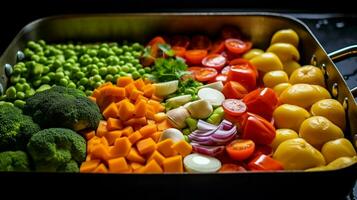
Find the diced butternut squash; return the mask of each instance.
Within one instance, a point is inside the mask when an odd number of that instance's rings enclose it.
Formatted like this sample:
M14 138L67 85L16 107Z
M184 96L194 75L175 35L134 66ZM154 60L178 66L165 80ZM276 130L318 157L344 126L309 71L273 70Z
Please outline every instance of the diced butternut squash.
M98 167L92 172L99 173L107 173L108 171L107 167L102 163L103 164L98 165Z
M99 122L99 123L96 133L98 137L102 137L108 132L107 127L107 122L102 120Z
M96 103L96 98L92 96L88 97L93 103Z
M91 161L86 161L81 164L80 168L80 172L91 172L95 170L98 166L100 164L100 160L89 160Z
M147 123L151 125L154 124L155 124L157 123L153 120L149 120L151 119L147 120Z
M147 84L147 85L143 87L144 96L148 98L151 98L155 92L155 86L151 84Z
M91 139L95 136L95 131L89 131L91 132L84 133L84 135L87 141Z
M141 155L150 154L155 151L156 147L156 143L154 142L152 138L148 138L141 140L136 143L137 148L139 152Z
M138 101L135 105L135 117L144 117L146 113L147 104L145 100L142 100Z
M154 115L154 120L157 122L161 122L166 119L167 119L167 117L165 113L161 112L157 113Z
M125 121L129 119L134 116L135 110L135 106L131 103L129 101L125 101L123 102L122 102L118 108L119 115L118 113L119 118L123 121Z
M140 172L145 173L162 173L163 171L159 164L154 160L151 160L149 163L142 168L141 168Z
M113 145L116 139L121 137L122 133L122 131L118 130L114 131L111 131L106 134L105 137L107 140L109 145Z
M159 140L162 134L162 131L159 131L155 132L155 133L151 135L151 137L156 143L160 141Z
M182 156L178 155L177 156L169 157L171 158L166 158L163 162L164 173L165 172L183 172Z
M135 83L131 83L129 84L124 87L126 91L127 97L128 98L129 98L131 94L134 90L138 90L137 89L134 84Z
M92 157L91 155L92 159L108 160L110 157L109 149L108 146L106 146L102 144L99 144L94 146L92 152L91 151Z
M137 172L140 168L144 167L142 164L134 162L133 161L130 165L133 171L133 172Z
M108 161L109 171L112 172L126 172L129 168L129 167L124 157L120 157L118 158L111 159Z
M155 100L150 100L149 99L148 104L152 106L155 112L155 113L162 112L166 109L165 108L162 104L161 106L161 103Z
M147 124L148 123L146 117L140 117L138 118L132 118L124 122L124 125L129 126L143 126Z
M165 159L165 158L162 154L157 151L155 151L149 156L148 161L148 162L152 160L153 158L159 165L163 165L162 164Z
M134 89L131 93L129 97L129 99L133 100L134 101L138 99L140 97L138 96L143 96L144 93L141 91L137 89Z
M183 157L184 157L188 155L192 152L192 146L187 142L185 140L181 140L181 141L175 143L170 147L173 149L177 152Z
M136 80L135 79L134 84L138 90L143 91L143 89L145 86L145 82L140 78Z
M140 155L136 149L137 148L132 147L129 153L126 157L129 161L134 162L141 163L145 163L145 158Z
M110 153L111 157L123 157L127 156L130 151L131 147L131 144L128 138L126 137L121 137L123 138L118 138L116 139L113 147L111 148L110 149Z
M103 115L105 119L107 119L111 117L114 118L118 117L119 113L118 109L115 103L114 102L112 103L103 111Z
M98 140L100 140L100 143L106 146L109 146L108 139L107 141L106 137L102 137Z
M117 86L120 87L124 87L128 85L133 82L134 82L132 78L130 77L119 77L117 80Z
M172 127L169 121L167 120L169 119L166 119L164 120L159 123L158 123L157 127L159 131L163 131L169 128L173 128Z
M122 87L110 86L111 87L107 87L100 89L101 91L101 95L108 96L112 96L121 98L125 98L126 96L126 90L123 88Z
M92 155L87 153L87 155L85 161L88 161L93 160L91 159Z
M144 138L150 137L153 134L157 131L157 127L156 124L149 124L151 125L147 125L143 127L140 129L139 130L139 131L143 137Z
M172 139L167 139L162 141L158 143L157 144L157 150L166 157L170 157L176 155L176 153L171 147L174 143Z
M152 95L151 99L159 102L162 102L164 100L162 98L155 95Z
M123 128L122 122L118 119L114 118L112 118L111 117L107 119L107 129L108 131L119 130Z
M142 136L140 132L139 131L135 131L135 132L131 134L128 138L131 143L131 144L135 144L136 142L142 138Z
M121 130L122 132L122 136L128 136L126 137L130 136L134 131L133 128L134 127L128 126Z

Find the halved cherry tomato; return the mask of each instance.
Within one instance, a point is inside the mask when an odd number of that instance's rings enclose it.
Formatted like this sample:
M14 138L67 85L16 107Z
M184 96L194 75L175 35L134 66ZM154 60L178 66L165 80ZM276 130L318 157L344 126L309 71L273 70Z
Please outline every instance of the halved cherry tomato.
M242 58L238 58L231 60L229 63L229 65L233 66L234 65L242 65L240 66L244 65L244 66L252 69L255 73L255 74L257 78L259 74L258 75L258 71L257 68L250 63L249 60Z
M230 115L235 116L239 116L246 112L247 107L246 106L241 100L235 99L227 99L223 101L222 105L225 112Z
M174 35L171 39L170 45L175 46L184 47L185 49L189 46L190 42L190 38L186 36L180 35Z
M225 45L228 50L233 53L237 54L241 54L247 51L252 47L252 43L250 42L245 42L241 40L237 39L230 38L225 40Z
M235 27L231 26L226 26L222 28L221 32L221 36L223 39L234 38L240 39L241 38L241 34L239 30Z
M225 147L228 154L231 158L235 160L242 161L246 159L250 156L251 156L254 151L255 147L255 143L252 140L238 139L233 141Z
M227 80L227 76L222 74L218 74L215 78L216 79L212 82L216 82L221 81L224 83L222 84L225 84Z
M173 46L172 49L175 53L175 56L184 57L185 55L186 49L184 47L178 46Z
M218 70L221 70L223 66L224 66L226 62L226 58L223 56L219 54L209 54L211 55L207 55L202 61L202 65L206 67L210 67L214 68Z
M275 132L275 128L270 122L263 118L255 114L248 112L247 112L242 115L242 119L240 123L240 125L242 132L242 138L245 139L249 139L253 140L256 144L260 144L267 145L271 143L275 137L276 133Z
M210 49L211 45L211 41L210 40L207 36L201 35L197 35L193 36L191 40L190 49L202 50L206 50Z
M236 164L230 163L226 163L228 164L223 164L219 171L220 172L231 172L246 171L246 169L242 166Z
M242 99L248 92L241 84L235 81L228 81L224 86L222 92L227 99Z
M195 76L202 68L203 67L194 66L192 67L190 67L186 70L188 71L193 75Z
M200 65L202 61L202 60L207 54L207 50L187 50L185 53L185 58L188 63L192 65Z
M198 81L203 82L208 82L214 80L218 73L216 69L212 68L206 68L202 67L201 70L196 72L195 77Z
M227 65L229 66L225 66L221 71L221 74L226 75L228 75L229 69L230 71L231 66Z
M272 116L275 109L278 105L278 98L276 94L272 89L268 88L259 88L249 93L243 98L243 102L247 105L247 111L256 114L264 118L269 121L273 120L272 119Z
M148 46L152 46L158 44L166 44L165 39L164 41L163 37L159 36L154 37L151 41L150 39L150 42L148 44Z
M283 170L283 166L279 161L275 160L272 158L263 154L261 154L248 163L248 168L251 170L259 170L257 171L264 170Z
M217 53L218 54L222 53L225 49L225 42L220 40L215 42L214 42L210 50L210 53L215 54Z
M227 77L228 75L228 81L234 81L238 82L244 86L248 91L252 91L252 90L256 89L256 84L257 78L255 73L249 66L245 65L233 65L229 71Z

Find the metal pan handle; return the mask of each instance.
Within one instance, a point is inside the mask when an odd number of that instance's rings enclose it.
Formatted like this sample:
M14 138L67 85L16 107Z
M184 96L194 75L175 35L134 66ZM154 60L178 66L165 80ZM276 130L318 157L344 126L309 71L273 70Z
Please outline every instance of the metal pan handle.
M352 57L357 56L357 45L352 45L335 51L328 54L328 55L334 62L338 62L346 59ZM352 93L354 97L357 97L357 87L355 87L351 89L351 93Z

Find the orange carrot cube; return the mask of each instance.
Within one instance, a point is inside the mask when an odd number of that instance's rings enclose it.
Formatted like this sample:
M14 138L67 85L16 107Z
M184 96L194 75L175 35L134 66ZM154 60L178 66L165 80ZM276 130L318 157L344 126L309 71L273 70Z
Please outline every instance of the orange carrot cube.
M182 156L178 155L177 156L169 157L171 158L166 158L163 162L163 167L165 172L183 172Z
M182 141L177 142L170 147L175 150L177 152L183 157L187 156L188 155L192 152L192 147L189 143L184 140L180 140Z
M172 139L167 139L162 141L158 143L157 144L157 150L166 157L170 157L176 155L176 153L171 147L174 143Z
M136 143L137 148L140 154L142 155L149 154L155 151L156 147L156 143L154 142L152 138L148 138L141 140Z

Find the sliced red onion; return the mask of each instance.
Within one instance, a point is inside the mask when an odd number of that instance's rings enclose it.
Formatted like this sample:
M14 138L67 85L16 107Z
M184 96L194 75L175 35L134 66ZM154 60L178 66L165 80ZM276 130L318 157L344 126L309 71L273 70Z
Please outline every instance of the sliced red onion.
M233 128L229 130L225 130L219 129L212 134L211 136L215 138L222 139L228 138L237 133L237 130L235 126Z
M224 145L236 138L237 135L236 134L232 134L229 138L221 139L216 138L212 137L211 138L212 141L217 145Z
M227 120L223 120L220 125L221 127L222 125L223 130L228 130L234 127L234 126L231 122Z
M202 145L192 142L191 144L193 148L193 151L207 155L211 156L215 156L223 152L225 148L225 146L208 146Z
M202 120L199 120L197 124L197 128L200 130L211 130L219 128L215 125L209 123Z

